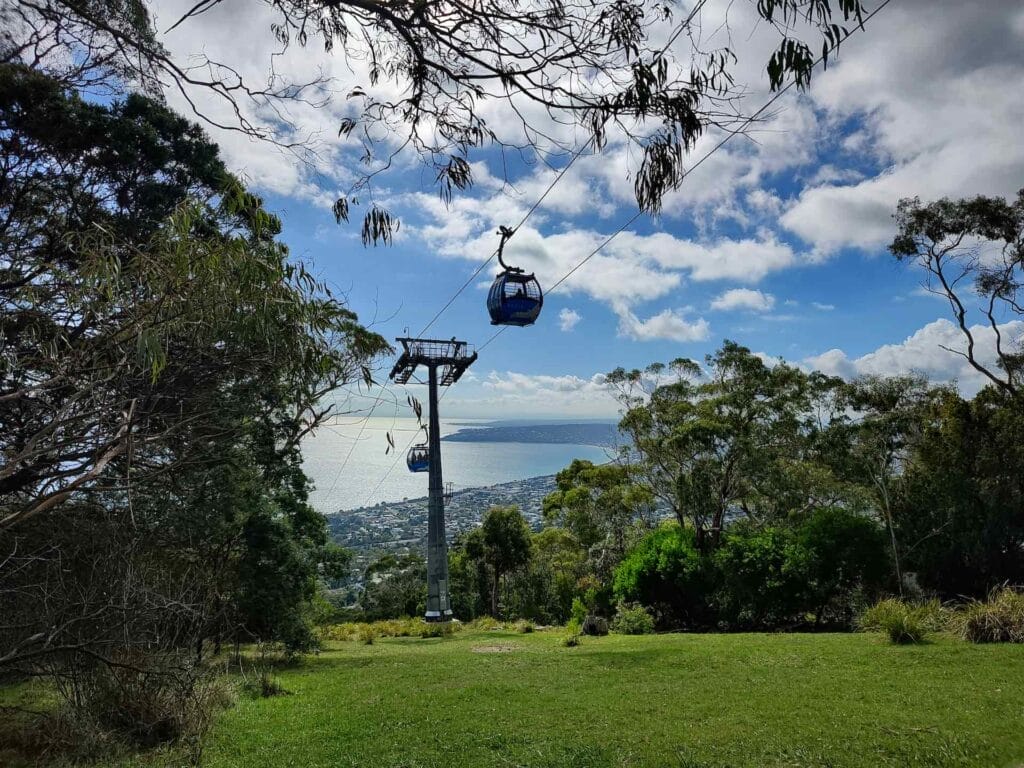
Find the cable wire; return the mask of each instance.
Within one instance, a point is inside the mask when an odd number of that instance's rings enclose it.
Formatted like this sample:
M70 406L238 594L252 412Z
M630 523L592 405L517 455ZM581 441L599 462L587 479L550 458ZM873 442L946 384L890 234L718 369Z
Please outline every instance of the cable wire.
M587 150L594 140L593 135L577 150L573 154L569 161L559 172L549 185L512 230L513 234L519 230L540 206L554 188L561 180L580 156ZM470 276L431 319L418 335L422 337L426 332L498 254L499 249L495 249L488 258L477 267ZM667 42L654 59L657 60L664 56L678 37L690 24L695 16L709 0L699 0L684 20L679 23Z

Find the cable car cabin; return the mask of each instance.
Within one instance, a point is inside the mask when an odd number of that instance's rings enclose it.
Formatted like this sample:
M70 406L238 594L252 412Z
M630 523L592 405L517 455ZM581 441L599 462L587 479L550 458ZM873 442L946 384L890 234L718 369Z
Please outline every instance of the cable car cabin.
M429 469L429 450L427 446L422 444L413 446L408 452L407 457L407 465L410 472L427 472Z
M541 311L543 303L543 293L539 283L532 273L527 275L522 269L506 264L503 258L503 250L506 243L514 234L514 230L501 226L498 232L501 238L497 251L497 257L503 271L498 274L493 283L488 294L487 305L492 325L509 325L521 327L531 325L535 322Z
M530 326L535 322L541 311L543 303L543 295L539 284L533 274L525 274L518 270L509 269L501 273L495 278L488 295L487 305L492 325Z

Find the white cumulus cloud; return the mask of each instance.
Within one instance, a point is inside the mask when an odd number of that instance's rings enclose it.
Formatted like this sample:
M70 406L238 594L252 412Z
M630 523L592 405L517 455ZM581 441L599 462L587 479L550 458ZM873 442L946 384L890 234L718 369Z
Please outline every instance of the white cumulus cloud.
M832 121L859 121L863 126L841 143L848 155L821 169L781 218L782 225L824 254L849 246L869 250L885 246L896 233L892 215L899 198L917 196L925 199L1014 194L1024 179L1024 144L1020 140L1020 127L1024 122L1024 102L1019 97L1020 88L1008 84L1024 82L1024 32L1017 0L989 0L980 14L976 5L950 0L902 0L887 7L867 31L844 43L838 62L816 78L809 96ZM859 181L843 164L861 167L866 160L882 170Z
M666 309L644 320L625 307L620 307L618 311L619 317L619 335L639 341L666 340L681 342L703 341L709 337L710 327L706 320L699 318L692 322L688 320L678 311Z
M618 415L619 405L603 374L595 374L589 377L540 375L513 371L491 371L478 386L453 390L453 396L446 399L445 409L465 417L493 417L494 412L528 414L537 417L613 418Z
M743 288L736 288L725 291L711 302L711 309L723 311L732 310L747 310L759 312L769 312L775 305L775 297L759 290Z
M573 309L563 308L559 313L559 328L564 332L571 332L583 317Z
M964 395L973 395L989 381L971 366L963 356L956 353L966 348L964 336L953 323L945 319L938 319L924 326L900 343L885 345L860 357L851 358L840 349L831 349L819 355L805 358L804 366L849 379L861 375L887 375L919 374L935 382L956 382ZM987 366L995 367L995 333L990 327L979 324L969 327L977 344L976 352L978 359ZM1004 346L1024 339L1024 321L1012 321L1000 326Z

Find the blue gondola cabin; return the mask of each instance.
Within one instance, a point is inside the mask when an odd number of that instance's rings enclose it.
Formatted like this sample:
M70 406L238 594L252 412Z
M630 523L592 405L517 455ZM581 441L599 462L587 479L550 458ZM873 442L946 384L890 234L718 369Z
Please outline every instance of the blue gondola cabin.
M532 325L540 314L543 304L543 293L539 283L533 274L526 274L522 269L506 264L503 258L504 245L513 235L515 231L503 226L497 231L501 238L497 253L498 261L503 270L497 275L488 294L487 305L492 325L509 325L522 327Z
M495 279L489 291L487 303L492 325L530 326L535 322L541 311L543 303L543 295L539 284L533 274L527 274L509 269L499 274Z
M407 465L410 472L427 472L429 469L429 448L425 445L416 445L409 449L407 456Z

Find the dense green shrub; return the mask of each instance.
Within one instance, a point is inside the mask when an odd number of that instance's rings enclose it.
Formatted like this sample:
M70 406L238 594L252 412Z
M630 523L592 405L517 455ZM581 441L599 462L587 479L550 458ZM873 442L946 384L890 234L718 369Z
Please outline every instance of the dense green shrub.
M607 616L612 612L615 601L611 580L603 580L595 574L589 574L578 581L577 586L581 591L582 602L586 606L588 614Z
M888 576L888 559L884 534L880 526L871 519L846 509L817 509L796 527L756 526L743 522L730 526L713 558L716 581L715 603L721 620L731 626L747 628L766 628L804 623L811 614L816 624L824 620L847 625L853 623L855 595L875 593Z
M630 551L616 569L613 578L614 594L617 602L638 602L655 610L667 625L698 626L707 616L708 575L705 560L697 549L693 530L680 527L675 521L661 525L646 536Z
M962 638L976 643L999 642L1024 643L1024 592L1010 588L1003 588L992 593L987 601L974 601L956 611L951 618L952 627Z
M635 603L621 603L618 607L610 628L619 634L636 635L649 634L654 632L655 626L654 618L642 605Z
M525 618L541 624L561 624L569 620L573 598L580 593L578 582L585 574L586 551L576 540L570 532L560 528L547 528L532 535L531 560L527 566L509 575L504 583L502 601L506 615Z
M814 614L816 624L826 620L849 625L854 617L854 597L858 594L875 594L888 578L890 562L884 530L877 522L863 515L841 508L825 508L814 511L796 532L795 549L790 552L790 571L798 573L803 583L800 608Z
M731 526L724 535L721 546L713 557L718 583L716 598L721 618L733 626L748 628L775 626L790 620L804 607L805 581L799 567L801 559L793 532L788 529L772 526L757 528L744 522Z
M647 534L626 556L614 572L613 583L617 603L640 603L666 628L705 628L715 626L748 629L803 625L811 620L852 626L856 602L876 593L888 576L888 558L884 533L873 519L842 509L818 509L797 524L757 525L743 520L726 528L717 547L706 555L697 550L694 533L672 521Z

